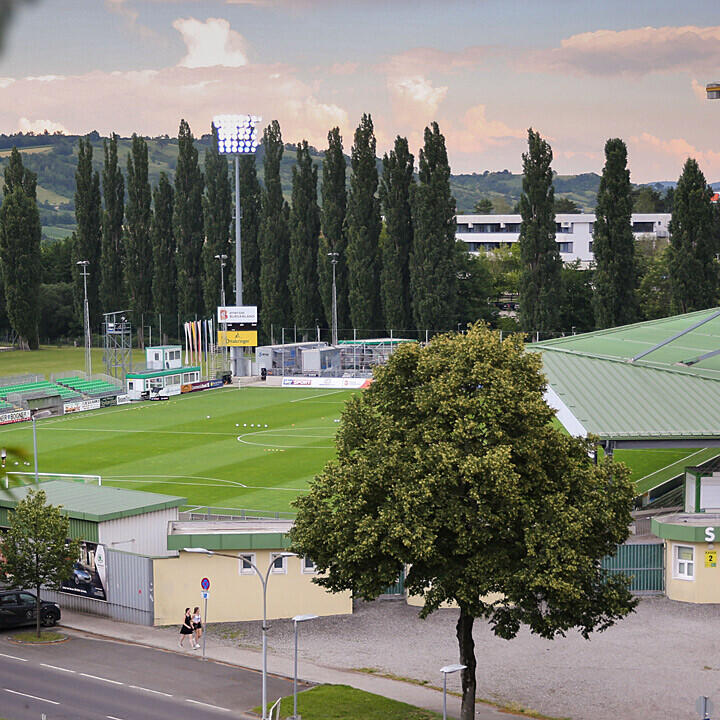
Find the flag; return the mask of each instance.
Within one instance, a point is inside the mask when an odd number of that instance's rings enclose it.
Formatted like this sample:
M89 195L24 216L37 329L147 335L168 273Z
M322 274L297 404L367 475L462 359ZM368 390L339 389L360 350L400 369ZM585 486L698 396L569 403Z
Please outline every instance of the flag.
M185 366L189 366L189 355L188 351L189 347L189 332L188 323L186 322L184 323L185 345Z

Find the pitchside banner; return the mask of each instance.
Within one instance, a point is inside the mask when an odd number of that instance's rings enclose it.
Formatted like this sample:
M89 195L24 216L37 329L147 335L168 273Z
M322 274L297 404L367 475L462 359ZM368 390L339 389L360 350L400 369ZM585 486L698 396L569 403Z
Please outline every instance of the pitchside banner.
M14 411L0 414L0 425L15 423L30 420L31 415L29 410L23 410L19 411Z
M68 402L64 403L64 413L67 414L97 409L101 407L100 399L95 399L91 400L85 400L73 402Z
M344 389L360 389L368 387L372 383L372 378L329 378L307 377L283 377L282 382L282 387L309 388Z
M257 306L227 306L218 308L218 323L217 344L221 347L257 347Z

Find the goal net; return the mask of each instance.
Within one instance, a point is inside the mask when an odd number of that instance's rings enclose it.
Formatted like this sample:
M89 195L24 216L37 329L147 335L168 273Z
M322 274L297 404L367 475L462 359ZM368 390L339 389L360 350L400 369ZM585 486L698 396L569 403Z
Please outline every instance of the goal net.
M69 482L74 482L102 486L102 477L98 475L70 474L64 473L52 473L38 472L37 477L39 481L59 480ZM35 483L35 473L28 471L8 471L4 481L5 488L31 484Z

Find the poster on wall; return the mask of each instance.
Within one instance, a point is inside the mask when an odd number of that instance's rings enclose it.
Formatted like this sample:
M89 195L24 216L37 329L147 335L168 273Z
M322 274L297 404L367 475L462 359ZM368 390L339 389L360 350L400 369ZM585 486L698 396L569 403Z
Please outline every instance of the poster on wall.
M101 601L107 601L106 589L107 585L107 575L104 546L91 542L83 541L80 546L79 558L74 562L72 576L62 583L60 592L72 595L86 597Z

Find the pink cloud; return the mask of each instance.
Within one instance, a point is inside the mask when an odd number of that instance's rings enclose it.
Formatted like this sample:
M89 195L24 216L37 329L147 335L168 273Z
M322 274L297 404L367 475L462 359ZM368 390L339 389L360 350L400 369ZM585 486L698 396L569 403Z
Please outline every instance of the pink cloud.
M697 160L709 183L720 178L720 152L699 149L684 138L664 139L643 131L640 135L631 137L628 144L629 152L629 164L631 168L636 167L642 168L642 176L634 175L633 180L637 182L644 182L661 179L666 180L672 180L678 177L687 158L692 157Z
M404 75L402 76L443 72L448 72L481 64L487 57L490 48L478 46L473 46L457 51L445 51L434 48L422 47L414 48L398 54L392 55L386 60L377 66L377 70L391 76Z
M449 125L447 133L448 143L454 151L466 153L482 152L490 147L497 147L507 145L526 138L527 130L519 128L513 128L501 121L488 119L485 105L476 105L466 111L458 126Z

